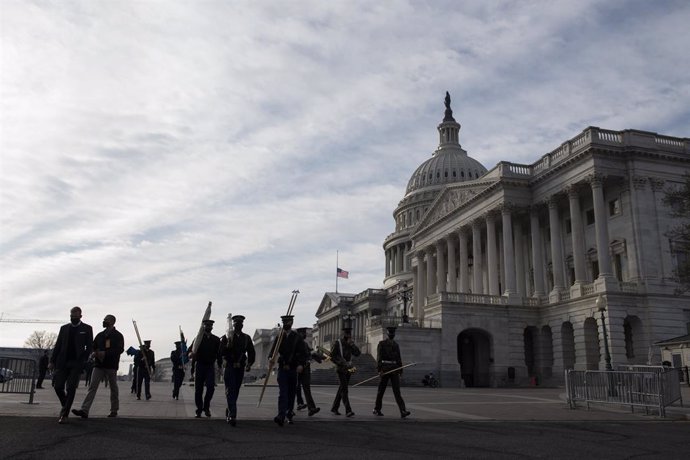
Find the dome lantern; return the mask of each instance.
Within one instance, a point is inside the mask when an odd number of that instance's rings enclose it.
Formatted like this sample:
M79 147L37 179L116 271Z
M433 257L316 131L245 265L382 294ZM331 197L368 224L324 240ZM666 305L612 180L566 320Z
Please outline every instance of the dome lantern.
M446 94L444 102L446 108L443 121L438 125L439 137L439 144L438 151L450 148L456 148L460 147L459 140L459 132L461 125L454 119L452 110L450 106L451 100L448 90Z

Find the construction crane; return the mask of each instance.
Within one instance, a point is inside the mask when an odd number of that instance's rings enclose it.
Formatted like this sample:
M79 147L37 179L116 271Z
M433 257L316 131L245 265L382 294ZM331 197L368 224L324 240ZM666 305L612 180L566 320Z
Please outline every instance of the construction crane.
M11 323L38 323L57 324L61 324L66 322L63 320L52 320L30 319L6 318L3 313L0 313L0 322Z

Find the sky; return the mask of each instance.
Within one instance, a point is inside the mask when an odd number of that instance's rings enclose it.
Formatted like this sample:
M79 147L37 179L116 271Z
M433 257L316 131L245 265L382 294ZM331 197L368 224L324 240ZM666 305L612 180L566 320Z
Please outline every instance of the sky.
M336 261L351 277L339 280L339 291L353 293L382 286L384 275L383 241L394 229L393 213L414 170L436 150L445 94L449 90L463 148L490 170L500 161L531 164L590 125L612 130L639 129L679 137L690 137L690 30L690 4L686 1L351 1L31 1L1 0L0 11L0 314L6 319L68 320L71 306L82 306L84 321L100 332L103 315L113 314L128 346L137 344L132 318L159 358L169 355L181 327L187 336L194 336L208 301L212 301L217 334L224 333L227 313L246 315L245 332L274 326L286 311L293 289L301 290L294 309L296 327L313 325L323 293L335 290ZM0 323L0 346L21 346L33 330L58 331L59 324Z

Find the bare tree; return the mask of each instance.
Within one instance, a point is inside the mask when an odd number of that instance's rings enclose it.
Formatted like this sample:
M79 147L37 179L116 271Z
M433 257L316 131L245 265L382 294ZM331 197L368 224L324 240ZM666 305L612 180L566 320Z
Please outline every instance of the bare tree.
M25 340L24 346L28 348L39 349L52 349L56 342L57 338L57 334L53 332L41 331L35 331Z

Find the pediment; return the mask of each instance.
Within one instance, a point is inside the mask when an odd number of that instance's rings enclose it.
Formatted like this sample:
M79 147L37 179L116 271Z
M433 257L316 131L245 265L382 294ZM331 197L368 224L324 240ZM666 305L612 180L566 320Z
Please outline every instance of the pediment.
M470 187L463 185L450 186L445 188L434 201L428 211L424 216L418 227L418 232L462 208L472 201L479 195L494 183L484 183L479 185L475 185Z

